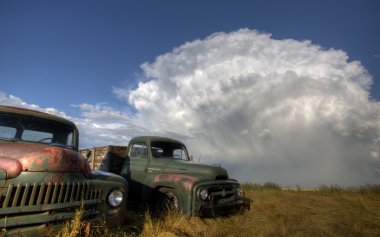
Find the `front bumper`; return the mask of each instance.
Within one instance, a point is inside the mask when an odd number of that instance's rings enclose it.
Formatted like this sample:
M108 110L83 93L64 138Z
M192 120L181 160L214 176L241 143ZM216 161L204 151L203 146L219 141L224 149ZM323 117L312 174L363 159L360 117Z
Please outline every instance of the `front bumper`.
M251 199L245 198L240 188L240 184L234 180L219 180L217 181L211 181L199 184L195 186L193 194L194 205L192 209L194 213L203 216L211 216L227 214L233 213L239 211L250 209ZM208 195L207 200L200 200L200 191L207 189Z
M236 201L218 206L216 206L211 202L204 201L201 206L199 210L199 214L202 216L207 217L211 216L212 218L213 216L226 215L233 214L238 212L246 210L250 210L250 206L251 200L247 198L243 198Z

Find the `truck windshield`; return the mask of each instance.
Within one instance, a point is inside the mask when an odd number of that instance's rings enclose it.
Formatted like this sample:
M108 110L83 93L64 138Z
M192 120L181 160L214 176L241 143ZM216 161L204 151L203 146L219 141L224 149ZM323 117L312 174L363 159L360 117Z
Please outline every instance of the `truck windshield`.
M0 140L23 141L47 144L64 147L70 148L74 148L74 128L68 125L50 120L36 117L32 116L16 114L6 113L0 113Z
M182 145L177 143L172 142L158 141L155 141L151 142L151 150L153 157L158 158L162 157L166 158L170 158L184 160L189 161L188 156L186 148Z

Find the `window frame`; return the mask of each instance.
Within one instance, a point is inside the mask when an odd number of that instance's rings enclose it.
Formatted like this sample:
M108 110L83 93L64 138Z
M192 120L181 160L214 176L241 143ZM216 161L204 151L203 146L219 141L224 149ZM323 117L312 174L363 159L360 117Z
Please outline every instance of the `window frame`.
M148 147L146 143L144 142L133 142L131 145L131 146L128 153L129 158L136 159L143 159L141 158L145 159L148 158ZM131 155L134 147L136 145L140 145L142 149L139 155L137 156L133 156ZM143 149L145 149L145 153L144 151Z

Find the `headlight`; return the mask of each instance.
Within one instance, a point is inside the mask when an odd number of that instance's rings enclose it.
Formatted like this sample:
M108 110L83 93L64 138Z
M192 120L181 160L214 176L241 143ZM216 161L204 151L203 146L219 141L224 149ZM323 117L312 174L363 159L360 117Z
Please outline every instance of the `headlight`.
M123 193L122 191L118 189L114 189L108 196L108 204L112 206L112 207L116 207L120 205L122 203L123 199Z
M199 196L201 200L206 200L208 197L208 193L207 189L203 189L199 192Z
M237 191L237 196L239 197L243 197L244 196L243 191L240 186L239 188L238 186Z

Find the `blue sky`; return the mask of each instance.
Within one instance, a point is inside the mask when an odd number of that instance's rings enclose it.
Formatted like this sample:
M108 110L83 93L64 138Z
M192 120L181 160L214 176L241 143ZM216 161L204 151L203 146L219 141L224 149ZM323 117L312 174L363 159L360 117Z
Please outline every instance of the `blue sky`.
M132 136L150 134L174 137L186 143L195 160L207 163L219 163L228 169L231 177L250 182L275 182L281 185L317 186L323 184L359 185L379 182L380 172L380 13L380 1L359 0L355 1L275 1L271 0L253 1L115 1L78 0L72 1L34 1L2 0L0 4L0 104L31 108L63 116L75 122L80 130L80 144L81 148L111 144L125 145Z
M378 81L380 77L380 33L378 29L380 22L380 3L376 1L217 1L17 1L0 1L0 88L3 92L20 97L26 102L73 112L71 105L83 103L108 103L120 106L124 106L111 92L113 86L124 86L135 88L142 72L139 66L145 62L152 62L157 56L165 53L186 42L205 37L216 32L228 32L244 28L249 28L271 33L275 39L288 39L309 40L326 48L343 49L352 60L360 60L374 78L374 83L371 92L373 98L380 100L380 87Z

